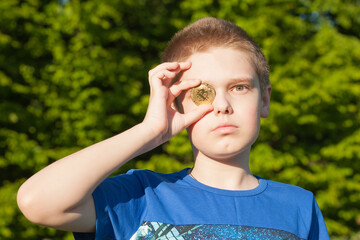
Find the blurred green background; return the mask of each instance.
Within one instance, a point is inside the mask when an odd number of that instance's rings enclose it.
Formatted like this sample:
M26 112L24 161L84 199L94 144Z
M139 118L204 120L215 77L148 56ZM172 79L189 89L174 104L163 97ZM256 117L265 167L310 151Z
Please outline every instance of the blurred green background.
M254 174L277 181L298 185L313 192L321 208L332 239L360 239L360 42L360 0L298 0L200 0L104 0L69 0L51 1L29 0L0 0L0 221L0 239L72 239L72 234L34 225L27 221L18 210L16 203L16 192L20 185L35 172L54 161L84 147L114 135L142 121L147 108L149 88L147 82L147 72L159 63L161 53L171 36L180 29L201 17L208 16L220 17L234 22L245 29L260 45L271 66L271 81L273 92L269 118L262 121L262 130L251 156L251 167ZM191 149L185 131L168 143L130 162L114 174L125 172L131 168L147 168L162 172L173 172L192 165Z

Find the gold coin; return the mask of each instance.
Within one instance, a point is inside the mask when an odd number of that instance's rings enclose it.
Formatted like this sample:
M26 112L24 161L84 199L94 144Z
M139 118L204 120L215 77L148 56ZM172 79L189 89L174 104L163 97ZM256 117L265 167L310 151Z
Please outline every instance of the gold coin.
M190 90L191 92L191 98L196 105L209 104L211 104L213 101L215 97L215 90L211 85L206 83L203 83L198 86Z

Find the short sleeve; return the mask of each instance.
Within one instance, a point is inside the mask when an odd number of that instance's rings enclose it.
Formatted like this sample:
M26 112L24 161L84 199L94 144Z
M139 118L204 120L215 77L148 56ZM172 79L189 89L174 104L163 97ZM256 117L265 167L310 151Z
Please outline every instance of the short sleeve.
M123 174L112 178L107 179L98 186L93 193L96 211L96 230L95 234L90 234L74 233L75 239L129 239L136 230L141 224L145 206L144 202L145 200L143 187L137 176L131 170L127 174Z
M326 226L320 209L314 197L313 204L312 219L310 232L309 235L309 240L330 240Z

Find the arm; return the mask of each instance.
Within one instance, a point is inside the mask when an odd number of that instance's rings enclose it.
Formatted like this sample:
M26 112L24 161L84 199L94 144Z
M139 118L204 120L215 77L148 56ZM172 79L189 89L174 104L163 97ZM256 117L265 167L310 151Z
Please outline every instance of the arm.
M99 184L114 171L133 158L162 144L193 123L200 119L203 115L212 110L210 105L203 105L193 112L186 114L181 114L172 108L171 105L175 98L183 91L199 84L199 80L179 82L170 86L171 81L179 72L188 70L192 63L165 63L158 66L149 72L149 80L151 91L148 109L143 122L124 132L72 154L57 161L38 172L26 181L19 189L17 198L19 207L25 216L31 221L38 224L69 231L86 232L95 231L96 216L92 193Z

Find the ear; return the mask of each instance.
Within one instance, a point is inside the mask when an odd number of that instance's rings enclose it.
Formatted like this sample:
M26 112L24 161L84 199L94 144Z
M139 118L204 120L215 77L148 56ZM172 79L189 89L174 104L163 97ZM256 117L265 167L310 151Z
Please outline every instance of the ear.
M261 103L260 116L263 118L267 118L269 114L270 99L272 88L270 84L268 84L263 92L262 91L261 98Z

